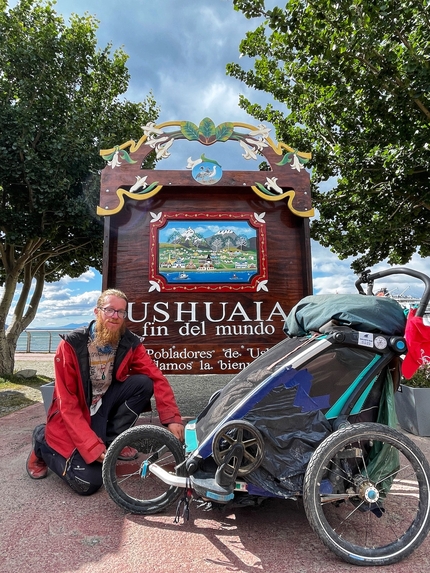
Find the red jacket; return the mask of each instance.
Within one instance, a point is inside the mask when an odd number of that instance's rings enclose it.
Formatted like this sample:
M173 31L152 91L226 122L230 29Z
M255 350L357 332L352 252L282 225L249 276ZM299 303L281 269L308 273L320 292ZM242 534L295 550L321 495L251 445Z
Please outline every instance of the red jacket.
M68 460L76 448L88 464L95 461L107 447L91 428L90 406L92 389L89 374L88 338L89 328L85 327L74 331L65 336L59 345L55 357L55 384L52 404L48 412L45 435L48 445ZM170 423L183 423L171 387L167 380L149 356L139 337L127 329L119 343L114 363L113 378L119 381L125 381L128 376L134 374L145 374L153 380L156 406L161 423L166 425Z

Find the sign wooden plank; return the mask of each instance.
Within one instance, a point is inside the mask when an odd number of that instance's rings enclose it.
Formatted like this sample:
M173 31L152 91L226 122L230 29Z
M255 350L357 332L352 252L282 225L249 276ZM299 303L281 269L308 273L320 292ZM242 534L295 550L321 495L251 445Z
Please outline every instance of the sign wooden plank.
M102 173L99 214L105 214L105 242L103 268L103 288L118 287L129 296L128 327L144 338L144 343L153 359L166 374L234 374L285 337L283 326L287 313L300 299L312 292L309 221L312 210L310 202L309 175L303 168L295 169L286 161L270 171L224 172L218 162L202 154L204 161L196 161L191 171L142 170L142 143L135 153L128 153L126 162L118 155L113 169L114 154L134 146L129 143L102 153L109 163ZM158 127L155 140L164 138L159 146L172 141L165 127L177 124L171 122ZM266 159L276 157L282 163L283 159L268 145L264 150ZM144 178L144 182L131 192L132 183ZM267 142L267 137L261 136L260 142ZM246 145L251 145L249 136Z

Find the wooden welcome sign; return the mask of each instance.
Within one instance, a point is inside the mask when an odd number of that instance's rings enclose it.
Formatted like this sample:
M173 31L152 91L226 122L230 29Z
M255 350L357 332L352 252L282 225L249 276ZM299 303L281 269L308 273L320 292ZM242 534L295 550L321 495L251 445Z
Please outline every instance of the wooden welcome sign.
M304 167L310 156L271 140L267 127L231 122L216 125L207 117L198 125L184 121L149 124L143 128L143 135L138 142L130 141L100 153L108 163L102 172L99 213L105 217L105 234L103 268L103 288L119 288L129 296L128 327L143 337L145 346L164 374L234 374L282 339L284 321L290 309L303 297L312 293L309 219L313 214L308 173ZM174 153L174 142L180 139L201 144L204 152L198 157L190 157L183 170L141 169L145 159L152 151L160 161ZM266 161L267 171L224 171L216 158L214 143L237 141L237 152L250 161Z

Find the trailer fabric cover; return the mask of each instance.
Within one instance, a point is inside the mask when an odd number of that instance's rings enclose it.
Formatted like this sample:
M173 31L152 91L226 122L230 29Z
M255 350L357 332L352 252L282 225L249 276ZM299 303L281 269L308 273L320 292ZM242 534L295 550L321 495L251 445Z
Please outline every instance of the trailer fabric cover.
M302 336L311 332L320 332L322 327L331 321L335 321L342 326L348 326L356 330L371 333L381 333L389 335L403 335L405 331L406 319L404 310L398 302L391 298L353 294L341 295L312 295L304 298L296 304L290 312L284 326L284 331L289 337Z

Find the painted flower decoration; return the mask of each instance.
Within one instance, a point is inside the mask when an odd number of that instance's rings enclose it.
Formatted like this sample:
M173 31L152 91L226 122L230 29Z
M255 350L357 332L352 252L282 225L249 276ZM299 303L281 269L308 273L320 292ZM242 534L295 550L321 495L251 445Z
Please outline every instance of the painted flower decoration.
M165 132L163 130L155 127L155 122L150 122L142 128L145 136L149 137L152 135L161 135Z
M271 189L280 194L284 193L283 192L283 190L277 183L277 177L271 177L273 178L266 177L266 183L264 184L267 189Z
M187 159L187 163L186 168L188 169L192 169L197 165L201 163L202 163L203 160L200 158L193 160L191 156Z
M268 290L267 286L268 280L262 280L258 282L257 285L256 291L258 292L261 290L268 292Z
M112 167L113 170L116 167L121 165L121 163L119 160L119 153L120 152L116 151L113 156L111 160L107 162L108 165Z
M256 139L246 138L245 141L249 144L256 147L260 152L263 148L268 147L268 144L266 143L262 140Z
M266 214L266 212L258 213L254 212L254 216L257 221L265 224L265 222L264 218Z
M253 137L260 137L263 139L267 139L269 136L271 129L266 127L264 124L259 124L257 128L257 129L248 132L249 135Z
M296 170L300 172L301 170L305 168L303 164L300 161L297 155L295 154L294 154L292 163L291 168Z
M241 140L242 141L239 141L240 146L243 148L244 152L242 155L246 160L252 159L256 160L257 156L255 148L250 147L245 141Z
M147 187L148 183L146 182L147 178L147 176L142 177L138 176L136 176L136 183L130 188L130 192L134 192L141 188L144 189Z
M123 149L119 149L119 146L115 146L114 151L111 153L106 155L102 155L103 159L106 160L108 165L112 167L113 170L116 167L121 165L120 158L125 160L126 162L131 164L137 161L132 160L128 153Z
M150 287L148 290L148 292L150 292L155 291L160 292L160 286L156 281L150 280L149 282L151 286Z
M287 163L291 163L291 168L300 171L305 168L304 165L309 161L307 158L301 157L295 152L288 152L283 156L281 161L276 165L282 166Z
M161 144L169 139L169 136L165 136L161 137L154 137L150 139L147 140L144 144L144 145L148 145L152 148L155 148Z
M156 145L155 150L156 148L156 159L162 159L166 158L170 156L169 148L173 145L174 140L173 139L169 139L166 143Z

